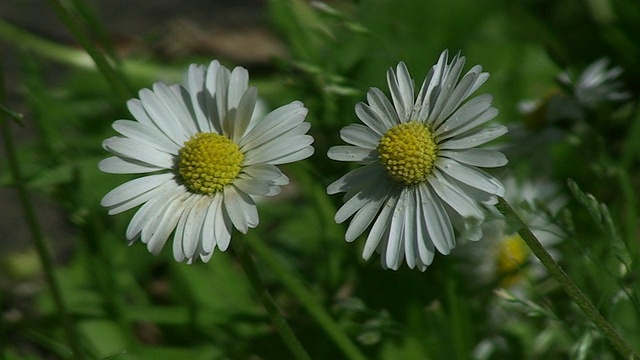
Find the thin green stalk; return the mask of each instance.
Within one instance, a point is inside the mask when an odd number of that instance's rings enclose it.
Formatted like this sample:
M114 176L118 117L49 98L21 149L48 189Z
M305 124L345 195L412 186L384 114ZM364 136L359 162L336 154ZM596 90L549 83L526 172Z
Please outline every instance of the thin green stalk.
M77 17L81 19L84 26L90 31L92 36L99 41L101 47L106 53L116 64L116 67L120 65L119 59L114 48L110 38L102 23L93 9L83 0L71 0L69 3L72 11L77 14Z
M468 344L469 334L467 325L468 323L465 318L462 307L463 306L460 300L460 296L457 291L456 277L450 276L446 283L446 297L448 301L449 309L449 319L452 326L451 328L453 341L454 353L455 358L462 360L469 358L468 357L470 345Z
M86 52L72 47L62 45L45 39L15 26L0 18L0 39L17 47L23 48L33 52L44 58L52 60L65 65L83 69L96 70L96 64ZM161 80L175 82L182 78L182 69L175 67L170 67L154 63L150 61L144 61L131 59L127 59L122 65L123 71L128 78L134 78L139 79L145 82Z
M125 77L114 69L102 52L98 49L77 24L72 15L59 0L48 0L51 6L61 20L72 34L93 60L100 71L121 99L125 101L132 97L133 93Z
M636 193L632 182L626 169L618 168L616 172L620 186L625 199L625 208L624 212L625 216L624 227L624 231L625 243L629 250L629 253L636 258L638 253L637 237L638 225L637 226L638 213L636 205Z
M499 197L499 201L496 207L506 218L512 221L517 226L519 234L528 246L552 275L561 285L565 291L574 302L597 327L616 349L627 359L631 360L640 358L636 353L622 338L613 327L599 312L571 279L550 255L523 221L504 199Z
M1 104L0 105L0 113L7 117L12 119L21 125L24 125L23 118L23 114L12 111Z
M259 239L251 240L249 234L247 243L252 249L279 278L289 290L300 302L317 322L331 338L334 342L341 350L346 358L352 360L365 360L366 358L354 344L343 330L314 298L311 294L301 283L290 270L283 266L272 253L268 247Z
M55 274L52 257L42 233L40 225L34 209L26 186L26 182L22 175L18 158L9 123L3 114L0 114L0 128L9 166L23 209L27 223L34 239L37 251L56 307L61 318L63 327L74 359L84 359L75 331L73 323L61 293L59 283Z
M247 248L244 239L239 237L233 241L233 248L251 284L258 295L263 305L269 314L281 337L295 357L297 359L311 360L310 357L289 326L277 305L267 290L257 270L251 254Z

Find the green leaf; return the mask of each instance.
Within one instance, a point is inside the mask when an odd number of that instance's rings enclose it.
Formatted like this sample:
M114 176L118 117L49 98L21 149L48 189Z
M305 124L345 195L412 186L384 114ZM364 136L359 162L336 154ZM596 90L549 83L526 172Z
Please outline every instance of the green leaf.
M584 193L572 179L568 179L568 185L570 190L574 197L589 213L591 217L602 231L610 238L613 249L615 255L627 268L631 265L632 259L628 249L619 234L606 204L599 202L592 194Z
M113 322L107 319L83 320L78 325L78 329L80 334L85 340L94 356L100 359L127 352L127 336L123 333L123 329Z

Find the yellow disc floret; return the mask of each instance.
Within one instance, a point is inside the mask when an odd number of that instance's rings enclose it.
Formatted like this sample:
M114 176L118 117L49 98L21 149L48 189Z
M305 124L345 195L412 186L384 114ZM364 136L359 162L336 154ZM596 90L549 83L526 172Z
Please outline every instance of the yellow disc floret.
M513 285L519 281L522 276L520 270L527 260L528 254L526 246L523 240L517 233L506 237L501 240L496 252L496 274L501 278L500 285L506 287Z
M225 136L214 133L197 133L185 142L179 153L179 159L178 170L186 187L192 191L198 193L210 195L220 190L235 179L240 172L244 157L237 144Z
M414 121L405 123L397 125L387 131L382 137L377 147L380 161L385 167L392 178L402 184L411 186L423 182L432 171L433 166L437 158L437 145L430 129L423 122Z

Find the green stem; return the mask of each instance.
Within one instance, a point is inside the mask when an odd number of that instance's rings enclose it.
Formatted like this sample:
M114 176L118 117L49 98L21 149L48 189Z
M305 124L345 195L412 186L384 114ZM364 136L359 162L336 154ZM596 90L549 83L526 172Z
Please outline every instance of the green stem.
M0 18L0 39L16 46L33 52L43 57L65 65L83 69L96 70L95 62L84 51L47 40L28 32L5 21ZM161 65L148 61L144 61L129 59L122 64L122 68L127 78L135 78L145 82L150 80L155 81L159 79L172 82L179 81L182 75L182 69Z
M527 226L517 214L503 198L499 197L499 201L496 207L506 218L514 222L518 229L519 234L528 246L552 275L561 285L569 296L582 310L586 315L599 329L602 333L610 342L625 358L631 360L640 358L635 352L616 331L613 327L599 312L590 301L550 255Z
M257 270L252 257L246 246L244 239L238 237L233 242L235 251L242 266L254 289L259 296L262 303L266 310L269 314L281 337L295 357L297 359L311 359L289 326L275 302L267 290Z
M0 113L12 119L24 127L23 114L12 111L1 104L0 105Z
M617 168L616 174L618 178L620 186L626 202L624 212L625 216L624 227L624 240L630 254L634 257L635 262L638 253L637 236L638 227L637 223L638 215L636 204L636 199L634 186L626 168Z
M35 242L36 248L56 307L61 318L63 327L74 359L84 359L75 331L73 323L61 293L59 283L54 271L53 259L45 240L37 217L30 199L26 184L21 172L16 150L9 122L5 118L4 114L0 114L0 129L7 157L9 168L13 176L15 185L17 189L20 201L22 205L26 220Z
M279 278L289 290L300 302L317 322L331 338L334 342L341 350L347 359L354 360L365 360L366 358L353 343L344 331L330 316L311 294L293 274L290 270L285 267L272 253L270 249L259 239L247 240L252 249Z
M133 92L129 86L127 80L118 72L113 68L102 52L98 50L91 40L86 35L78 25L71 14L59 0L48 0L51 6L61 20L72 34L93 60L100 71L121 99L125 101L132 97Z

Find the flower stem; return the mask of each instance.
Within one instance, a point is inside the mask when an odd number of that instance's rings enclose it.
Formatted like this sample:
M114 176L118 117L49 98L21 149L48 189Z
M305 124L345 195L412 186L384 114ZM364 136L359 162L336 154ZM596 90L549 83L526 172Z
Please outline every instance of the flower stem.
M52 256L44 238L40 225L30 198L26 183L22 175L13 138L11 131L11 127L4 113L0 113L0 131L5 149L9 167L11 173L22 205L26 220L33 237L35 244L54 303L61 318L62 324L69 346L71 350L73 359L84 359L75 331L72 319L69 313L63 298L58 280L55 274Z
M0 114L12 119L16 122L22 126L24 126L25 125L23 119L23 114L12 111L0 104Z
M253 259L245 244L245 240L239 237L234 240L234 250L251 284L258 295L264 307L269 314L281 337L297 360L298 359L310 360L311 358L293 332L286 321L277 305L267 290L257 270Z
M518 229L519 234L528 246L552 275L562 286L571 299L579 306L586 315L599 329L602 333L619 352L623 355L625 359L640 359L638 355L622 338L613 327L599 312L590 301L550 255L523 221L503 198L498 197L499 202L496 207L506 218L514 222Z
M59 0L49 0L49 3L60 19L93 60L99 70L122 100L128 100L133 94L133 93L125 77L115 69L105 56L93 43L90 39L83 31L75 20L72 15Z
M346 359L355 360L365 360L366 358L355 345L344 331L314 298L312 294L306 289L290 270L283 266L281 262L277 259L266 245L258 239L252 241L248 239L248 243L251 248L280 279L289 290L301 303L316 321L330 337L343 353Z

